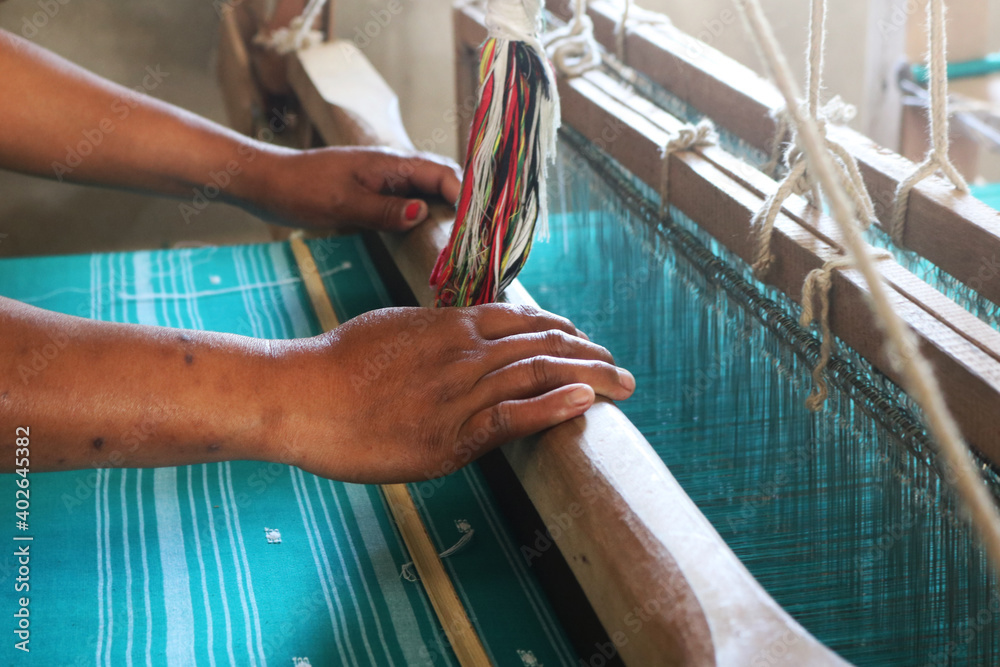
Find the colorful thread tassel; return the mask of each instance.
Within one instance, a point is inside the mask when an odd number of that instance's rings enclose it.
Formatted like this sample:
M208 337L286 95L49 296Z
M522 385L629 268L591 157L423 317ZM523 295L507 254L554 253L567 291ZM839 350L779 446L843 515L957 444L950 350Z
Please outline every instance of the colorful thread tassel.
M449 242L440 255L431 277L431 284L438 289L437 306L466 306L493 302L523 267L531 248L537 222L541 236L547 232L545 169L554 156L559 114L555 77L538 37L542 6L539 2L519 0L492 0L486 9L490 36L481 50L479 102L473 120L456 220Z

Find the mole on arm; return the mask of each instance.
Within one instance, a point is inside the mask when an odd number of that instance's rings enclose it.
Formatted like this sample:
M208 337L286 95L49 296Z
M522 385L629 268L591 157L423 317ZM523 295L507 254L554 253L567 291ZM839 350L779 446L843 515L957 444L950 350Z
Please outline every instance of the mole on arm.
M194 361L194 357L193 355L189 353L190 354L186 354L184 358L187 365L192 365Z
M97 437L92 441L92 445L97 449L101 449L104 443L104 439L101 437Z

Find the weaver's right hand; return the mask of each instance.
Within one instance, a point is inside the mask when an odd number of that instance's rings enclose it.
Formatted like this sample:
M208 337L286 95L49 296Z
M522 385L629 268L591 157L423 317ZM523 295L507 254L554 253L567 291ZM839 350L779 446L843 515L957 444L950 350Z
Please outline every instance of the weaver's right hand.
M283 376L267 383L281 393L274 398L284 407L281 450L271 457L326 477L356 482L381 483L423 480L450 473L507 441L531 434L584 414L599 394L618 401L630 397L635 385L632 375L616 367L609 351L591 342L566 319L538 310L496 304L480 307L439 309L397 308L374 311L350 321L325 336L290 342L277 353Z

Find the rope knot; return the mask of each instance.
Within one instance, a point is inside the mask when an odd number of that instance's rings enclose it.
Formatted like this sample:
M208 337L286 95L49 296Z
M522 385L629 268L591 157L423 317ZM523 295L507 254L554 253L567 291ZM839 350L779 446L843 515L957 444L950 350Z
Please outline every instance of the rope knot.
M854 267L854 260L848 255L839 255L827 261L820 267L809 272L804 282L802 292L802 310L799 320L800 327L808 328L814 320L818 320L821 332L820 357L812 373L814 387L805 403L806 407L813 412L818 412L822 407L829 394L824 374L832 353L832 335L829 323L830 290L832 285L832 274L835 270ZM890 252L877 248L872 254L873 258L879 261L893 258ZM819 302L818 318L815 306L817 298Z
M673 137L665 143L660 152L662 162L661 171L660 196L660 216L665 216L669 206L669 160L671 155L678 152L716 144L718 140L718 133L713 123L707 119L702 119L696 124L687 124L681 127Z

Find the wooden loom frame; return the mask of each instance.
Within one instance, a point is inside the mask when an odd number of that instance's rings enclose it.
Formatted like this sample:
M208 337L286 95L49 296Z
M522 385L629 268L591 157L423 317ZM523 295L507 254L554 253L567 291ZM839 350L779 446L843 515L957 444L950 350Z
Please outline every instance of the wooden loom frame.
M682 490L642 436L613 405L601 401L587 415L530 440L506 445L504 453L543 518L553 518L582 507L582 515L555 540L612 638L625 637L620 652L629 664L725 664L762 658L776 664L836 663L839 659L809 635L768 597ZM893 287L894 300L934 365L965 434L993 459L1000 454L990 413L1000 415L1000 335L895 263L883 262L881 268ZM777 93L751 72L668 26L628 29L626 60L756 147L768 148L775 129L768 111L776 106ZM571 81L560 80L565 122L592 138L609 129L615 136L603 146L613 157L652 186L659 185L659 148L681 123L608 77L595 72ZM670 161L671 203L695 220L744 259L753 251L748 220L776 184L716 147L672 155ZM393 96L383 88L376 116L390 119L376 128L364 114L353 113L335 72L327 70L319 50L291 57L288 77L311 121L327 143L376 141L400 148L413 148L399 121ZM773 245L777 261L769 279L798 301L804 275L836 253L838 236L834 225L794 198L776 223ZM986 248L1000 247L979 202L956 199L937 183L915 190L906 240L917 249L925 242L938 264L964 260L969 281L968 258L934 246L928 225L932 215L939 215L952 237L962 229ZM853 272L837 272L830 322L840 337L894 378L867 308L863 283ZM435 219L402 237L384 236L383 241L420 303L434 303L426 278L452 224L447 211L436 210ZM474 94L475 50L486 35L481 10L470 6L455 10L459 102ZM910 167L897 156L887 155L858 134L836 127L831 133L859 157L867 183L892 189ZM613 44L614 10L599 0L589 9L602 43ZM630 611L656 600L660 612L640 633L632 634L624 622ZM532 303L529 295L516 283L506 294L513 303ZM353 60L368 78L378 79L359 52ZM875 196L880 218L887 214L883 198Z

